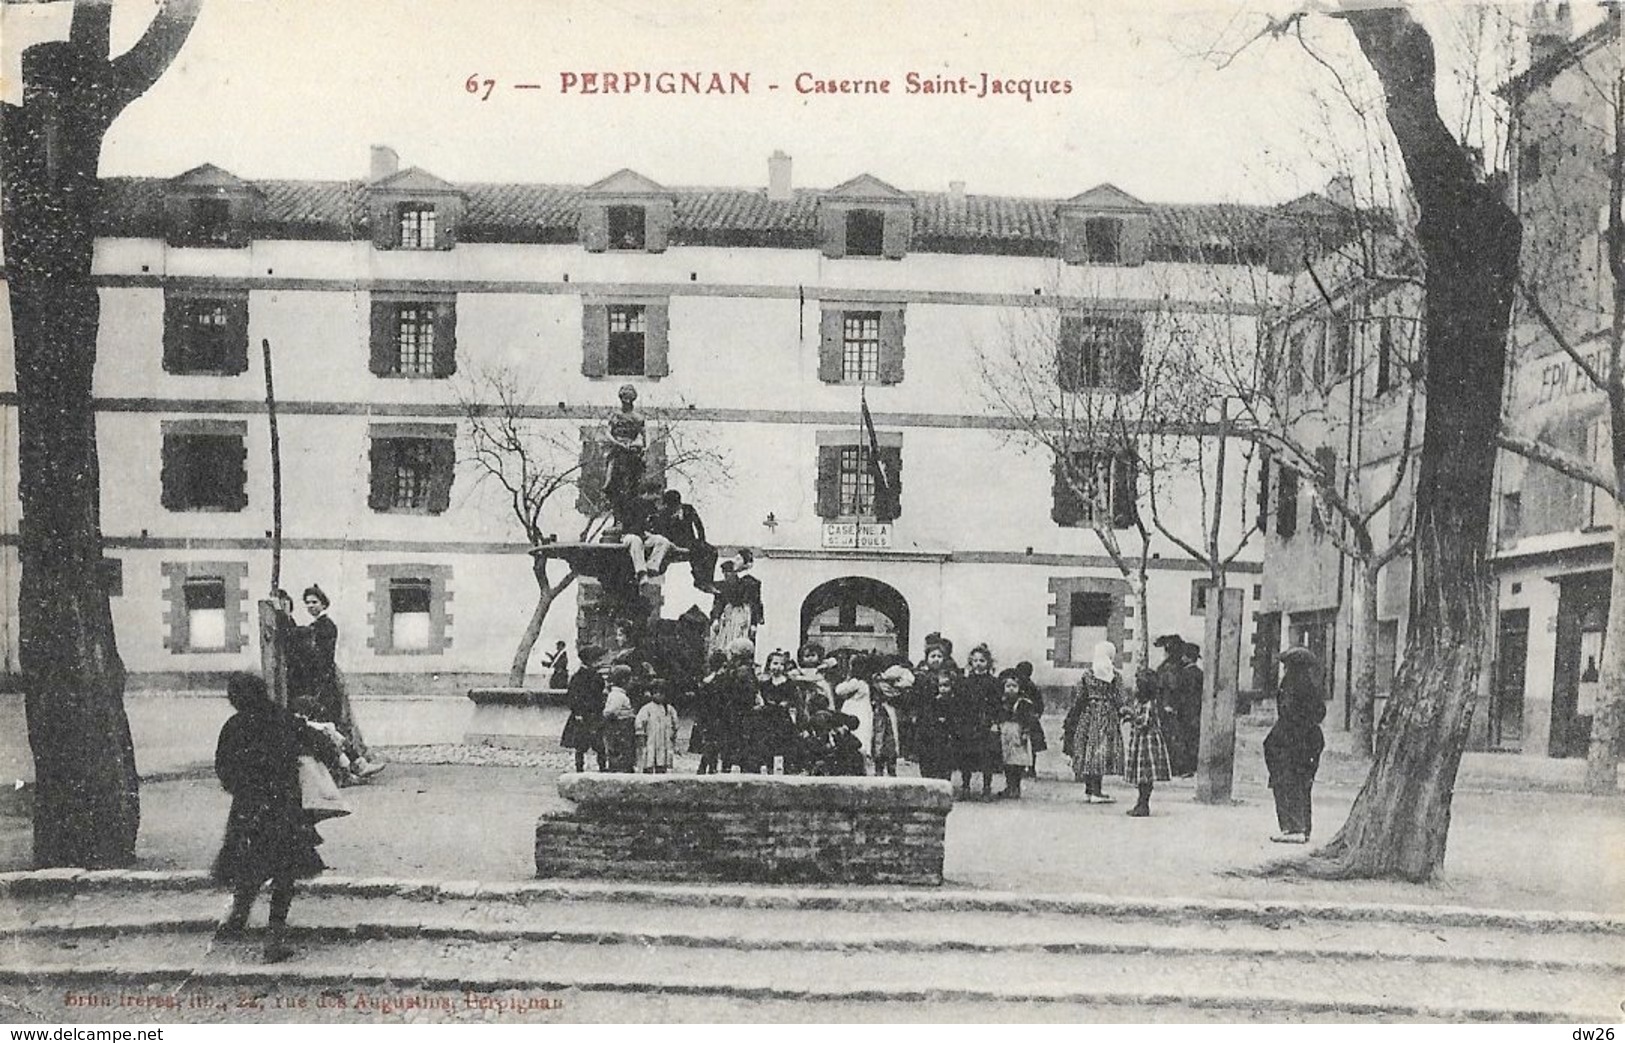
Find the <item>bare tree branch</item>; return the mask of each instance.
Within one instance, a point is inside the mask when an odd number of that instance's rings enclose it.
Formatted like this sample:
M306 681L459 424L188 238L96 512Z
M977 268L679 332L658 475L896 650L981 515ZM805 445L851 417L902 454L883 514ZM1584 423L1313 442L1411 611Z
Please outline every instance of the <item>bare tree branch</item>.
M202 0L161 0L159 8L142 36L131 49L109 63L113 86L110 115L116 114L150 88L173 61L188 37L200 12Z
M1573 479L1596 487L1619 499L1619 493L1612 475L1603 471L1592 462L1580 456L1514 430L1512 421L1507 419L1497 440L1501 447Z

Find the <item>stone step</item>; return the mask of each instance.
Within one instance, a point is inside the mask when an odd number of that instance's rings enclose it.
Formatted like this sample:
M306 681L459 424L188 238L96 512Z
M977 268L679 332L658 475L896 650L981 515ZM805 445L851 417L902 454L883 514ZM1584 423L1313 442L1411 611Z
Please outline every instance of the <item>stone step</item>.
M1513 930L1492 926L1439 926L1281 916L1257 920L1034 911L1016 914L976 910L929 911L718 907L555 898L525 902L469 899L366 898L343 892L321 891L299 895L293 919L304 925L344 925L320 928L330 937L399 938L426 932L434 937L571 941L584 944L656 944L694 948L915 951L1192 952L1239 955L1296 953L1306 958L1413 960L1488 966L1588 969L1625 974L1625 951L1612 933L1580 930ZM0 909L0 932L28 933L209 932L228 904L219 892L151 893L134 898L111 890L72 895L45 896Z
M538 991L623 989L768 999L904 1002L934 998L968 1001L1131 1002L1364 1014L1431 1015L1447 1012L1464 1020L1599 1020L1616 1012L1618 969L1592 966L1516 966L1407 959L1388 960L1281 949L1238 951L1011 948L1002 950L903 947L904 960L897 949L733 947L667 943L652 935L627 945L540 939L515 933L483 935L416 934L373 941L341 931L296 929L294 939L304 950L295 961L271 968L259 963L255 939L217 943L202 929L157 932L48 931L13 933L0 953L0 981L50 980L61 985L111 979L131 983L190 979L218 984L420 983L428 988Z

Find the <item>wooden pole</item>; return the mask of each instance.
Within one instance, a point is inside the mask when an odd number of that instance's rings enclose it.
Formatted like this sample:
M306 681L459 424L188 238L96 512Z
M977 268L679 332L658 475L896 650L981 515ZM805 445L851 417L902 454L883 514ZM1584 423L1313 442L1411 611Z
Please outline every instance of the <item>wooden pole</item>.
M282 502L280 448L275 402L271 346L268 339L262 339L262 349L269 431L272 489L271 575L267 597L259 602L258 618L263 675L273 699L280 705L287 704L286 662L283 645L284 625L281 607L276 600L277 592L281 587Z

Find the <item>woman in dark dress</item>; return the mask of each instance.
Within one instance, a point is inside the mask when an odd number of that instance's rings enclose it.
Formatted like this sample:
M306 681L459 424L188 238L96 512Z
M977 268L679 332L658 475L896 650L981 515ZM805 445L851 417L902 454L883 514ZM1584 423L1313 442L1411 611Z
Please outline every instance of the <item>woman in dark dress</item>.
M1120 774L1124 768L1124 752L1120 715L1124 702L1114 646L1103 640L1095 645L1090 669L1080 678L1074 703L1063 724L1063 750L1070 757L1075 779L1085 783L1086 803L1111 803L1115 799L1103 793L1103 776Z
M302 805L298 758L306 753L335 765L332 745L271 700L261 677L236 672L227 679L227 697L236 712L221 729L215 760L216 774L232 798L224 840L212 867L213 880L233 890L232 910L217 932L219 938L241 935L258 892L267 881L271 882L269 926L264 945L265 961L274 963L293 955L286 942L286 923L296 879L314 876L326 867L315 849L321 839Z
M560 740L561 747L575 751L575 772L584 772L587 751L594 752L598 771L606 771L606 754L602 739L602 717L606 693L604 679L598 672L599 662L605 654L602 649L589 645L580 649L582 664L570 678L566 688L569 713Z
M775 757L783 757L783 772L789 773L797 769L796 745L800 724L804 716L800 689L790 677L791 659L788 651L776 650L766 658L766 678L760 681L759 692L763 704L758 723L761 733L759 740L768 775L773 773Z
M331 601L319 586L312 585L303 591L302 600L313 621L302 629L305 634L301 656L302 667L307 673L305 680L297 687L305 693L307 711L295 705L294 710L311 720L333 723L344 738L352 761L353 780L367 780L385 769L385 764L370 759L370 754L354 716L349 699L336 665L338 629L327 613Z
M1273 842L1302 844L1309 841L1312 826L1311 805L1312 786L1325 741L1320 726L1327 711L1317 679L1318 661L1309 649L1299 646L1287 650L1280 655L1283 670L1278 692L1278 719L1264 740L1265 761L1275 801L1280 832L1271 838Z

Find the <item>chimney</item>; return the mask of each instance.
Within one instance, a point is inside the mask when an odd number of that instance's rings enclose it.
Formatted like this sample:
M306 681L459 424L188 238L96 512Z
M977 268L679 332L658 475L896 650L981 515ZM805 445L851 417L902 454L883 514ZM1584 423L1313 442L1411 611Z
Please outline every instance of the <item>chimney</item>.
M948 183L950 202L956 205L963 205L965 201L965 182L962 180L955 180Z
M789 201L793 198L792 183L792 158L781 150L775 150L770 156L768 162L769 168L767 198L774 201Z
M1538 2L1533 5L1528 32L1528 41L1531 64L1537 63L1561 51L1570 42L1573 32L1571 7L1568 2L1557 2L1555 16L1550 9L1550 5L1544 2Z
M376 182L394 175L399 169L399 156L391 147L380 145L373 145L371 149L371 155L369 181Z
M1354 181L1351 175L1339 175L1331 178L1328 183L1326 190L1326 196L1335 205L1345 210L1352 211L1357 210L1354 188Z

